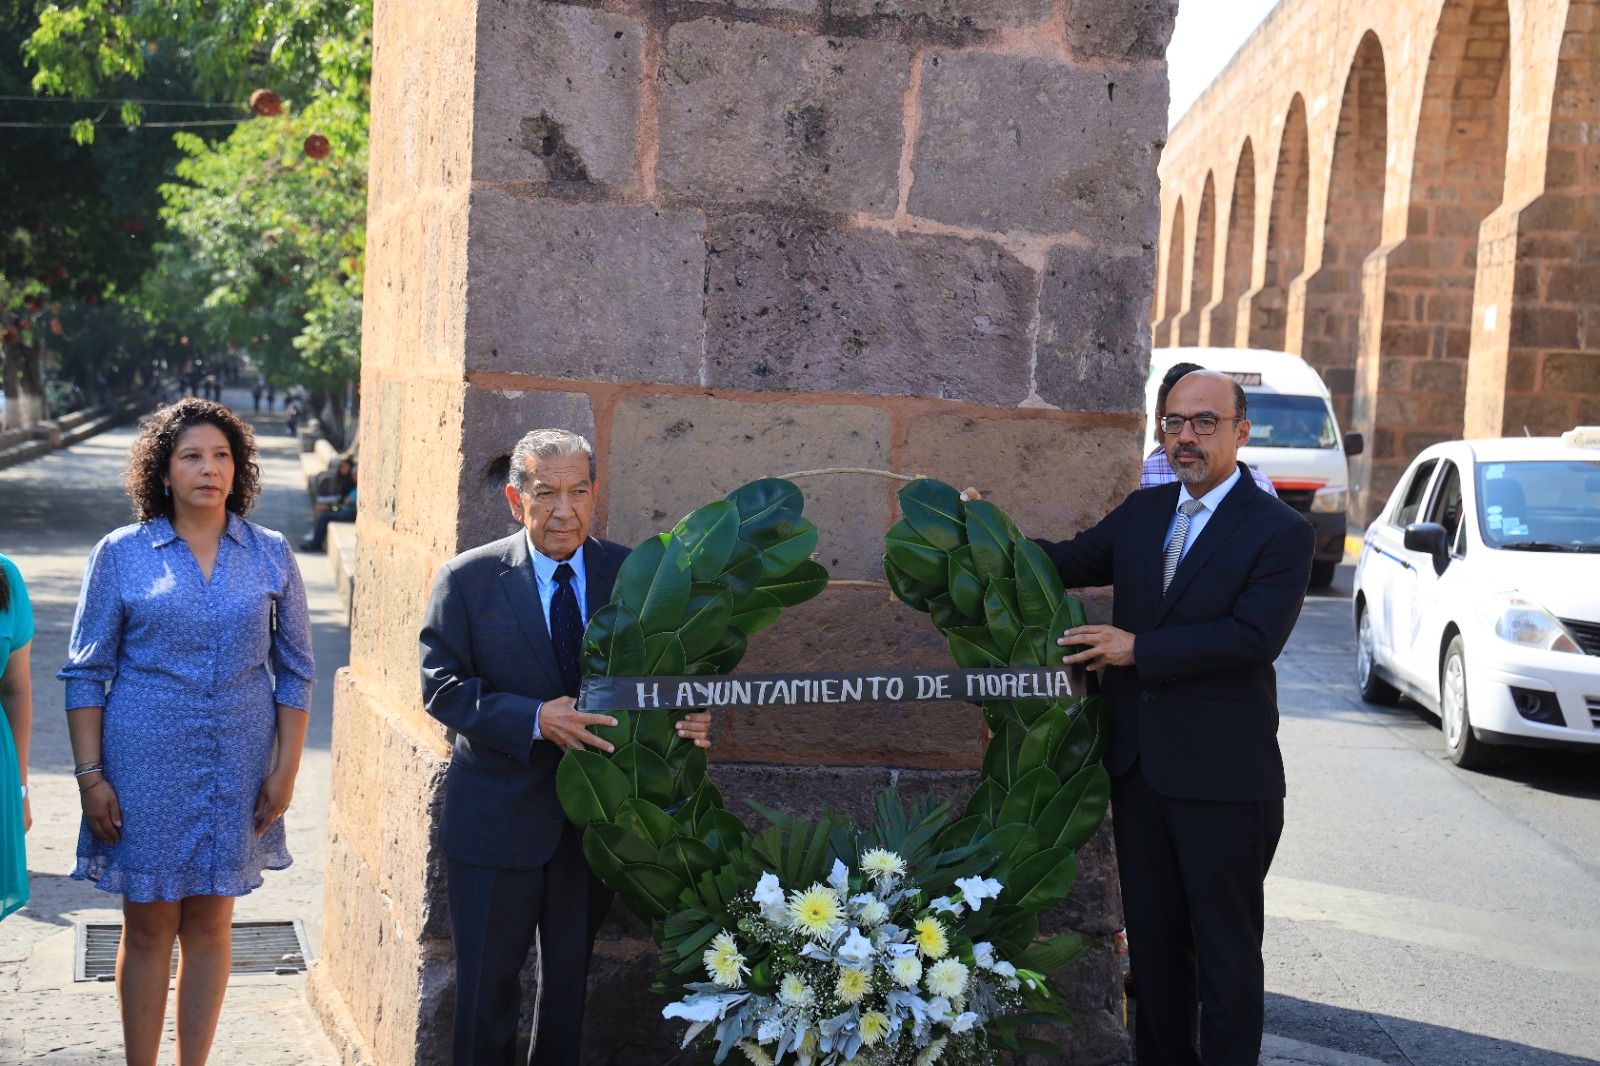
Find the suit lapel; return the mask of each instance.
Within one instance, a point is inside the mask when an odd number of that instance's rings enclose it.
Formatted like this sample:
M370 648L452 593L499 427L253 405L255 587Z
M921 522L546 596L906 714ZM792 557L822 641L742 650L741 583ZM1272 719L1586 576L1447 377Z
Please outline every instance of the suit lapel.
M500 574L500 585L502 592L510 601L510 605L525 639L547 676L559 678L560 672L545 619L525 535L518 533L509 538L508 549L502 558L507 569Z
M1247 470L1241 466L1241 479L1223 499L1194 542L1186 552L1161 603L1157 621L1164 617L1194 577L1243 522L1254 499L1254 494L1259 492Z
M1151 507L1155 512L1149 520L1129 524L1133 530L1133 558L1146 561L1134 568L1133 572L1139 577L1143 587L1133 602L1147 605L1146 617L1153 618L1159 613L1162 599L1161 579L1162 573L1162 558L1165 546L1166 528L1176 510L1181 484L1172 482L1150 491Z
M601 542L591 536L585 543L585 607L587 619L592 619L597 611L610 602L620 561L615 554L609 553Z

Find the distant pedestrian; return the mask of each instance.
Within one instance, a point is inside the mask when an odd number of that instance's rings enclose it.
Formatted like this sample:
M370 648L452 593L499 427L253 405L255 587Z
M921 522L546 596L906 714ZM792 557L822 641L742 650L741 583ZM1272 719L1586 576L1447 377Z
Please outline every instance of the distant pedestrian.
M254 411L259 412L261 408L261 403L264 391L264 386L259 375L256 381L252 388L252 395Z
M244 520L257 500L260 476L252 430L226 407L194 398L161 409L143 426L131 450L126 482L138 521L103 537L90 556L63 670L68 722L84 816L72 876L123 896L124 925L116 968L126 1059L133 1066L155 1065L162 1037L174 939L178 943L177 1062L199 1066L208 1058L229 977L234 899L260 887L264 870L290 866L282 817L291 802L303 747L313 674L306 595L290 546L282 535Z
M297 435L300 406L298 400L290 396L286 398L284 411L286 429L289 436L293 437Z
M276 390L275 385L268 383L266 390L268 409L269 414L275 410Z
M0 920L23 906L29 897L24 834L32 827L31 806L28 794L28 758L31 733L32 699L30 672L30 648L34 627L31 605L21 574L11 560L0 554L0 711L0 826Z

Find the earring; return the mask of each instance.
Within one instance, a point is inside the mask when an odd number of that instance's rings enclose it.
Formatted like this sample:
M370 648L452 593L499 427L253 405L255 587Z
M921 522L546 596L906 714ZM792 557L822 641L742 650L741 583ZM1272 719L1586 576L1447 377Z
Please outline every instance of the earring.
M164 486L164 496L169 497L171 496L170 490L170 486Z

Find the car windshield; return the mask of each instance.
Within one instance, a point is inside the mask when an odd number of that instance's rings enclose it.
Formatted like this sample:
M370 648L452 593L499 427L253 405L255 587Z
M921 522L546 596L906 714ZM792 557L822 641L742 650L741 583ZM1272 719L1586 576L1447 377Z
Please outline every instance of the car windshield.
M1475 466L1481 535L1490 548L1511 550L1600 552L1600 462L1577 460L1481 462Z
M1251 393L1248 398L1250 429L1249 445L1257 447L1300 448L1332 448L1338 445L1334 424L1326 403L1321 397L1265 393Z

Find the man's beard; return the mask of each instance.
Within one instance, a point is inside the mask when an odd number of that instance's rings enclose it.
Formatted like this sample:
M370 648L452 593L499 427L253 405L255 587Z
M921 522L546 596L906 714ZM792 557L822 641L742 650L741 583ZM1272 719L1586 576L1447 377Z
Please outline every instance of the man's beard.
M1204 482L1209 475L1209 459L1203 452L1188 446L1176 445L1168 452L1168 461L1179 482L1185 485L1195 485ZM1194 456L1198 461L1192 466L1181 465L1176 461L1179 454Z

